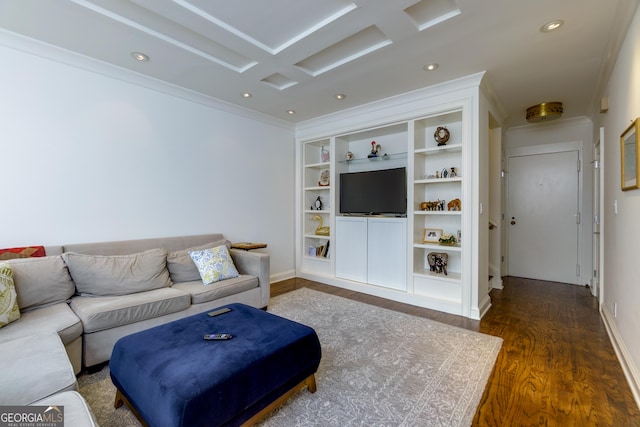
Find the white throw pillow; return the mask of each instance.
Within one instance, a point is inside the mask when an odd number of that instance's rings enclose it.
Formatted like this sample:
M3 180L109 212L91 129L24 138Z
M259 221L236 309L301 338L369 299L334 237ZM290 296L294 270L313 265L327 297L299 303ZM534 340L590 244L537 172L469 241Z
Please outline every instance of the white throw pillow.
M226 246L222 245L217 247L198 251L190 251L189 254L197 267L204 285L208 285L212 283L231 278L238 277L239 274L233 262Z

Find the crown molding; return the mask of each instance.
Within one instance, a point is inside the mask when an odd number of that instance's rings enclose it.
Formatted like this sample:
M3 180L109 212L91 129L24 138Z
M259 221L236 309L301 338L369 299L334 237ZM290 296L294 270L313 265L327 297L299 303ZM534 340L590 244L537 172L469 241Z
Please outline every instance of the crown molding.
M298 139L308 140L326 136L329 134L336 135L360 129L395 123L411 117L418 117L424 115L435 114L440 111L446 111L460 106L460 100L473 97L476 93L486 73L484 71L467 76L378 100L301 122L296 125L296 135Z

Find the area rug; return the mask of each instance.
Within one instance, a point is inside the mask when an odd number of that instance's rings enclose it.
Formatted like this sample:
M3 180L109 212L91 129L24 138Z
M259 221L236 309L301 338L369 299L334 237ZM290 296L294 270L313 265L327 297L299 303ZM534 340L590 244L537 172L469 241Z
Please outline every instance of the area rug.
M269 312L314 327L319 337L322 348L322 359L316 376L317 392L312 394L305 390L298 393L259 424L264 427L300 426L470 426L502 343L500 338L446 325L425 319L304 288L273 298L270 303ZM113 409L115 390L110 380L107 366L98 373L79 377L80 391L87 400L101 426L140 426L127 408Z

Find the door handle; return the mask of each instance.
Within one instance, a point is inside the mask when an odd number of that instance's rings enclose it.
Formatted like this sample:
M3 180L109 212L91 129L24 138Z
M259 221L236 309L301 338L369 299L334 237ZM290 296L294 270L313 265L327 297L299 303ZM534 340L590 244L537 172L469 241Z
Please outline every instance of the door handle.
M511 225L515 225L516 224L515 217L512 217L511 221L510 222Z

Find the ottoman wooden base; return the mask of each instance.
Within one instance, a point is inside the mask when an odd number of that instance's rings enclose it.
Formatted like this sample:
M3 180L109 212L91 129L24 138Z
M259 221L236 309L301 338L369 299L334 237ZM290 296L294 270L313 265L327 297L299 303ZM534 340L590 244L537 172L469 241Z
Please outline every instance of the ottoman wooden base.
M241 424L241 427L248 427L253 425L258 422L289 399L292 395L305 388L307 388L310 393L315 393L316 389L315 374L312 375L282 395L270 404L261 410L248 420ZM123 394L117 389L114 405L115 409L122 407L124 403L129 408L144 427L148 427L147 423L142 418L133 405L131 405Z
M320 343L314 330L303 325L242 304L231 304L229 313L210 318L206 313L193 316L124 337L115 344L110 364L111 378L118 391L114 406L119 407L126 403L145 426L229 426L250 425L258 421L296 392L306 387L311 393L316 391L315 374L321 358ZM228 333L234 336L230 341L204 341L203 336L208 333Z

